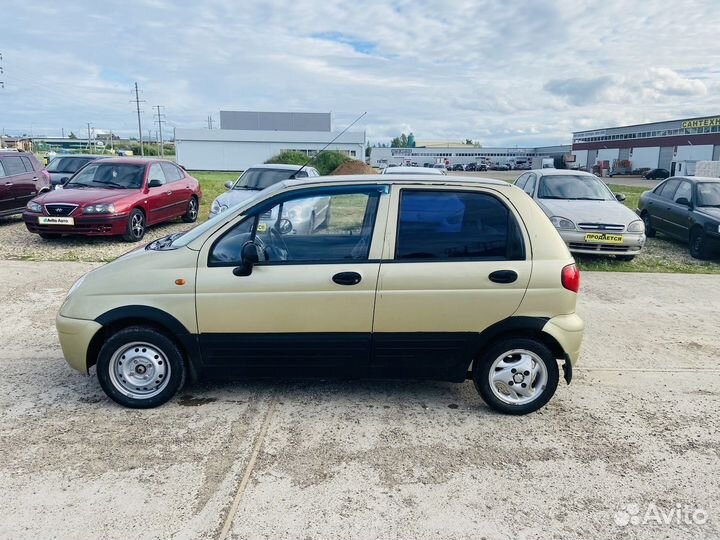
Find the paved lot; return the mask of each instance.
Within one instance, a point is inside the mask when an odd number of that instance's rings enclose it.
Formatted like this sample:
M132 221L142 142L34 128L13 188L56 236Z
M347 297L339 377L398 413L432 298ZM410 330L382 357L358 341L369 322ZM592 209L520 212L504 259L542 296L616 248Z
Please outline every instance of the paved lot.
M588 325L586 345L573 385L560 387L549 407L529 417L513 418L491 414L469 383L395 382L277 382L231 383L194 387L164 408L134 412L114 405L103 396L95 378L78 375L65 366L56 340L52 319L70 284L92 264L0 261L0 303L4 310L0 332L0 538L364 538L594 538L716 538L720 537L720 489L717 471L720 455L720 341L717 333L720 293L717 276L584 273L580 310ZM678 506L705 511L705 524L656 523L616 525L632 517L625 510L669 512Z

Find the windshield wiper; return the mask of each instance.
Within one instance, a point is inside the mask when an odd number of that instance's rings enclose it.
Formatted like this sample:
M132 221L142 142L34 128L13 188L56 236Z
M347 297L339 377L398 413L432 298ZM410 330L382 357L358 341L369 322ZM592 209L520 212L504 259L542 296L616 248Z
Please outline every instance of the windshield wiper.
M253 190L258 191L260 191L265 188L261 188L256 186L248 186L244 185L246 186L237 186L233 189Z
M578 197L573 200L588 200L597 201L610 200L608 199L597 198L583 197Z
M91 185L83 183L75 182L71 182L66 184L62 187L65 189L76 187L92 187Z
M126 189L127 187L125 185L110 181L106 182L107 181L96 181L95 183L97 184L106 185L121 189Z

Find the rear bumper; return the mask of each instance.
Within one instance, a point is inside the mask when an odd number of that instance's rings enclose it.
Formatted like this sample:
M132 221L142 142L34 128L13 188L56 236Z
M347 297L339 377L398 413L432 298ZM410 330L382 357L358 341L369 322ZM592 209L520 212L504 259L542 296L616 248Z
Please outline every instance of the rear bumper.
M559 231L562 238L572 253L608 255L636 255L640 252L646 241L646 237L644 233L617 233L623 235L623 242L619 244L587 242L585 240L585 235L590 231Z
M23 212L23 219L29 232L37 233L83 235L94 236L106 236L121 235L126 232L128 216L124 215L96 216L82 216L74 217L74 225L42 225L38 223L38 218L40 214L33 213L26 211Z
M556 339L565 352L572 366L577 363L579 357L585 326L583 320L576 314L564 315L551 318L541 330Z
M87 357L87 353L90 342L94 336L102 327L99 323L91 320L76 319L62 316L59 313L56 318L56 325L59 339L65 360L72 368L83 373L88 373Z

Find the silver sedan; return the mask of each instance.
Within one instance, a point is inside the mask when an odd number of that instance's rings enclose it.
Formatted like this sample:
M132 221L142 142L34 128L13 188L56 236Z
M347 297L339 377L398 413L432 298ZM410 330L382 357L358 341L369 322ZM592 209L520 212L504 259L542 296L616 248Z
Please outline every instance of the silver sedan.
M579 171L546 168L530 171L522 175L516 180L515 185L522 189L536 201L550 219L571 251L577 253L603 255L614 255L619 259L628 261L633 259L641 250L646 240L644 224L638 216L621 202L626 198L622 195L613 193L602 180L592 174Z

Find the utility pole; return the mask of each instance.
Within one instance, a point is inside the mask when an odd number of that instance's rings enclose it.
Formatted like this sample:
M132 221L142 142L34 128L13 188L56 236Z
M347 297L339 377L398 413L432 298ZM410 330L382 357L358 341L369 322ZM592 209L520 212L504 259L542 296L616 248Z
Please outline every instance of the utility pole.
M213 119L211 114L209 115L208 116L208 129L212 130L213 128Z
M155 115L158 125L159 134L160 156L164 158L164 144L162 130L162 125L165 121L163 119L165 115L161 113L161 105L156 105L157 114Z
M135 101L137 114L138 124L139 141L140 145L141 156L144 156L144 151L142 129L141 118L141 114L140 103L146 100L139 100L139 94L138 85L136 81L134 85L135 93Z
M4 71L2 63L3 57L1 52L0 55L0 89L4 88L4 83L2 79L2 75L4 74Z
M87 123L88 143L88 148L92 154L93 152L94 154L94 149L91 143L91 124L89 123Z

